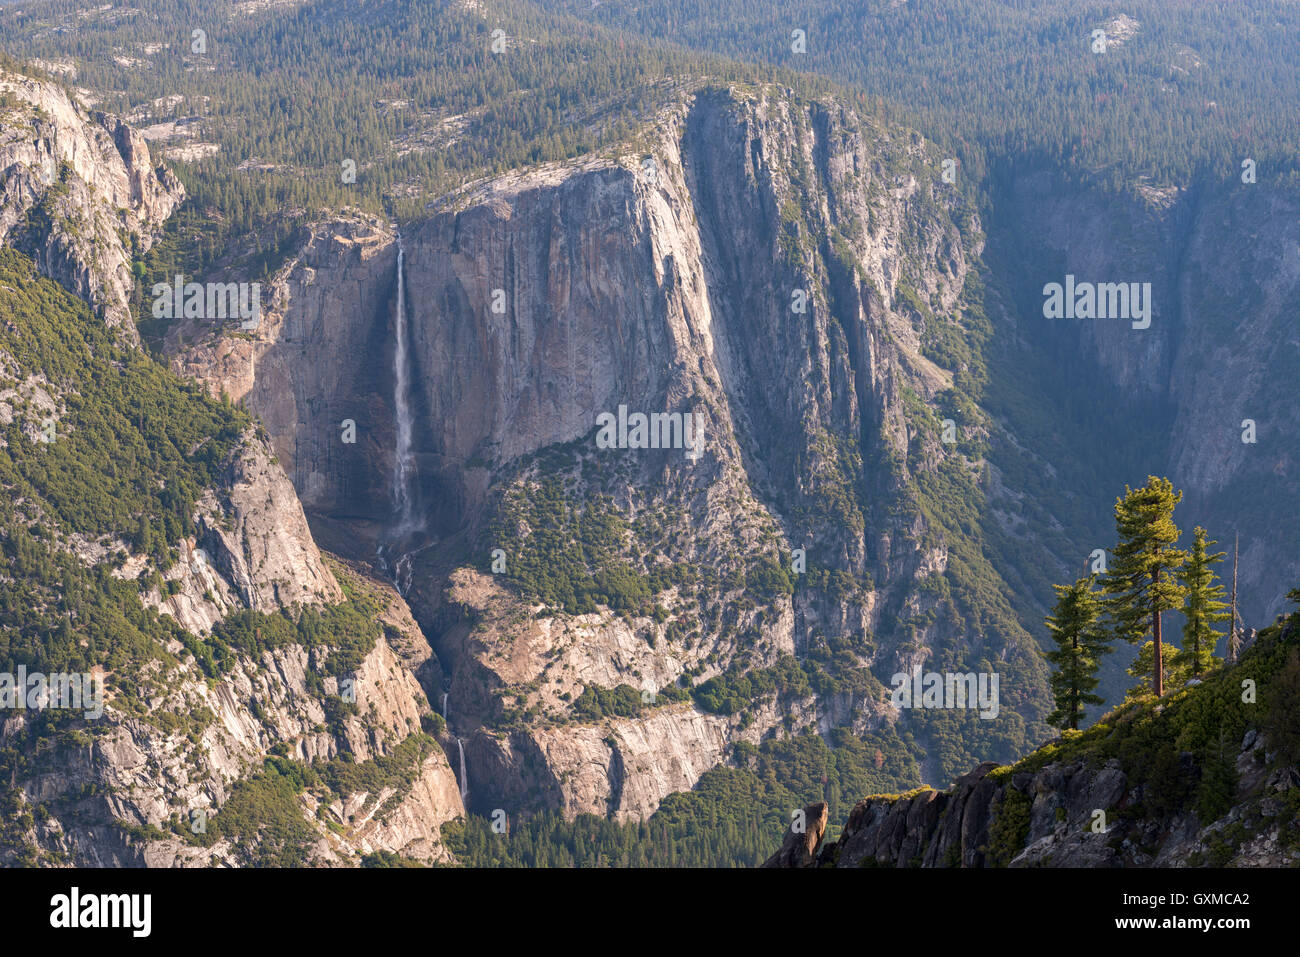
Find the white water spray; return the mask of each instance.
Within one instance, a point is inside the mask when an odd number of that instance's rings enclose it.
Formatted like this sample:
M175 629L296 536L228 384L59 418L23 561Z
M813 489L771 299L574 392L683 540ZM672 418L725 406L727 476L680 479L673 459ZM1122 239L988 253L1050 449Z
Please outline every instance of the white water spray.
M404 281L404 249L399 235L397 239L397 295L395 325L396 345L394 363L395 384L394 401L396 420L396 451L393 478L393 496L398 522L396 532L401 533L410 531L413 527L411 484L413 469L412 436L413 426L409 400L410 383L409 336L406 313Z
M447 707L449 694L446 692L444 692L443 699L443 704L442 715L446 721L448 715L447 711Z

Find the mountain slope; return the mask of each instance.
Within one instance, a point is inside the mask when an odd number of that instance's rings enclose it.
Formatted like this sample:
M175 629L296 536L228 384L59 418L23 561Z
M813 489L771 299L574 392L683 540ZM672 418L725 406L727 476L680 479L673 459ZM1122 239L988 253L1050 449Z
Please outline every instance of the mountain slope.
M6 862L116 865L325 861L348 862L379 849L429 859L442 855L437 825L463 812L458 787L432 731L440 728L411 672L427 658L422 637L397 594L323 558L312 540L297 496L246 414L174 376L39 270L24 253L7 248L0 253L0 477L6 493L0 513L0 650L6 713L0 729L0 766L6 781L0 854ZM58 101L59 91L47 89L6 113L3 140L14 143L13 129L39 131L35 153L14 154L6 182L41 184L49 142L98 143L95 123L73 110L42 118L29 104ZM64 194L79 214L128 222L133 211L103 185ZM122 248L93 242L68 247L84 276L112 276ZM6 222L28 207L26 186L5 209ZM58 696L63 682L84 692L71 700Z

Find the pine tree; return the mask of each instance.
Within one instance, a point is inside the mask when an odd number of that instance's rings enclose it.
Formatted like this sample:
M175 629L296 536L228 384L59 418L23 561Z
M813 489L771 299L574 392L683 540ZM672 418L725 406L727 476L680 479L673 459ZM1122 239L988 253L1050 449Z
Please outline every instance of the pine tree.
M1044 654L1056 669L1049 680L1056 708L1047 718L1048 723L1056 727L1077 730L1080 721L1084 716L1084 705L1102 703L1104 699L1092 692L1099 682L1097 675L1102 655L1111 652L1110 638L1100 623L1102 604L1094 589L1095 575L1078 579L1073 585L1054 585L1057 600L1051 616L1045 620L1057 648Z
M1113 551L1114 560L1103 581L1103 591L1115 635L1136 644L1150 633L1155 647L1152 657L1152 688L1157 697L1163 696L1165 655L1162 642L1161 613L1182 606L1183 590L1175 574L1187 559L1186 552L1173 547L1181 535L1173 520L1173 509L1183 496L1181 492L1175 493L1169 479L1149 476L1147 484L1138 490L1126 487L1124 496L1116 501L1115 514L1119 541Z
M1154 685L1155 675L1155 641L1147 641L1141 647L1132 664L1127 670L1128 674L1139 682L1126 694L1129 699L1139 698L1145 693L1148 685ZM1161 648L1162 680L1173 686L1180 684L1183 676L1176 663L1177 650L1173 645L1163 644Z
M1213 653L1221 634L1213 628L1214 623L1228 620L1231 616L1225 609L1229 607L1223 600L1224 587L1218 581L1212 566L1226 556L1224 552L1209 554L1206 549L1218 543L1207 540L1207 532L1198 526L1194 531L1194 540L1190 555L1178 578L1186 591L1184 636L1181 650L1175 659L1179 666L1189 670L1191 677L1198 678L1216 663Z

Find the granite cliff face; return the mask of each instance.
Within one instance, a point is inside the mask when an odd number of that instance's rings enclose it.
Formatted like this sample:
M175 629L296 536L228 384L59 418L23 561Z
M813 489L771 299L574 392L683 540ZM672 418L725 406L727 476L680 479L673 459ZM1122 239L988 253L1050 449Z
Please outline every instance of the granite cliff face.
M303 504L315 513L334 515L354 523L383 523L390 514L389 474L395 442L391 406L391 303L395 290L396 242L392 228L360 216L308 227L295 256L278 270L270 295L263 294L264 317L255 332L238 336L222 335L209 321L177 322L166 333L176 370L204 382L214 394L223 393L256 409ZM346 422L355 424L356 443L343 441Z
M938 163L918 137L879 126L839 105L801 102L780 92L701 89L659 118L644 154L604 157L504 176L450 198L425 221L403 227L421 529L399 543L398 580L430 636L445 675L450 723L466 748L471 805L644 817L670 791L690 788L706 768L727 760L733 744L804 726L872 728L896 720L876 677L912 667L942 644L951 661L1012 660L1021 678L993 748L1014 751L1043 711L1043 672L1024 631L971 636L921 584L946 572L950 535L918 507L914 473L934 471L942 450L927 410L954 382L924 343L937 322L961 328L963 290L981 245L977 218L935 176ZM370 559L392 523L395 230L351 217L316 225L279 273L269 319L248 339L182 330L174 364L219 392L246 398L263 418L320 534ZM577 503L610 502L624 521L654 525L653 540L624 536L615 550L642 573L675 565L740 574L759 555L793 570L793 552L841 585L740 599L739 582L717 592L688 580L659 594L660 615L564 612L488 575L487 557L500 548L506 569L533 562L533 528L511 510L560 473ZM851 686L754 702L744 715L710 714L661 690L763 667L850 635ZM598 416L626 410L702 416L702 449L597 450ZM582 719L573 709L584 688L622 685L644 693L643 713ZM343 441L342 420L357 424L356 442ZM565 463L540 462L557 449Z
M263 319L252 331L178 319L166 335L174 369L255 410L272 449L249 437L222 485L204 499L190 556L152 601L201 634L235 610L337 602L342 596L311 539L391 576L411 610L407 667L451 726L442 744L464 754L470 807L643 818L745 742L803 729L870 731L899 723L932 747L921 776L940 786L975 753L1011 759L1044 736L1045 672L1029 633L1003 598L1018 571L991 554L967 510L984 506L1064 570L1078 545L1014 518L1025 496L985 457L991 436L1048 454L976 402L988 328L1034 348L1076 351L1140 404L1177 409L1181 367L1207 362L1203 336L1182 335L1205 285L1187 278L1210 269L1209 213L1180 212L1179 197L1153 196L1116 211L1051 205L1055 187L1026 176L1006 208L1039 210L1019 240L998 229L999 256L1035 245L1025 277L989 276L981 217L939 175L941 159L926 142L831 101L812 103L771 87L746 91L698 87L656 118L638 150L510 173L451 196L403 229L351 212L305 226L263 297ZM1038 282L1066 270L1107 280L1123 256L1155 288L1153 328L1029 329ZM1002 673L1000 717L899 712L888 705L889 676L919 668ZM398 439L395 367L399 246L407 327L415 520L399 527L394 508ZM667 430L665 448L606 448L599 440L601 420L622 410L698 420L696 449ZM690 691L749 674L784 675L741 708ZM1250 470L1236 459L1219 471L1188 467L1189 497L1205 504ZM1291 289L1280 259L1264 301L1278 315ZM618 604L629 575L655 582L647 599ZM623 687L641 702L592 706ZM1205 459L1171 446L1174 463Z
M1095 497L1099 541L1061 542L1052 523L1034 523L1026 498L980 450L985 436L1018 447L1059 485L1051 455L1088 454L1045 446L958 396L977 361L943 347L946 331L969 340L981 334L966 323L984 239L979 218L937 178L938 158L910 134L881 128L833 104L803 103L771 89L756 94L702 88L660 117L642 152L511 173L447 199L403 234L422 530L399 547L410 556L396 575L431 637L466 754L473 802L643 817L670 790L687 788L735 742L808 725L865 729L895 720L878 683L919 664L1003 671L1010 728L1005 723L979 746L1008 753L1042 735L1043 669L1009 613L992 634L971 634L969 621L994 615L934 595L957 548L962 568L1030 591L1016 566L995 565L921 499L951 496L953 465L987 495L990 511L1056 581L1078 565L1075 550L1107 544L1104 510L1117 488L1057 489L1072 498ZM999 208L993 268L1027 262L1023 275L993 276L983 304L999 336L1042 355L1077 355L1131 416L1183 422L1148 466L1181 477L1198 520L1217 528L1236 515L1224 492L1261 473L1256 447L1203 419L1239 421L1264 382L1237 366L1237 345L1203 329L1248 279L1215 267L1211 223L1252 214L1219 196L1215 201L1141 191L1128 205L1069 191L1046 174L1017 179ZM214 389L247 397L267 425L319 533L369 559L392 525L395 228L357 216L315 224L280 273L270 321L251 340L187 332L175 363ZM666 527L649 568L679 562L737 569L747 554L806 550L807 559L860 585L834 595L801 589L755 613L709 620L722 603L678 586L659 599L668 618L556 612L488 574L487 555L500 548L507 572L530 535L529 521L502 511L514 492L528 497L558 471L582 498L608 497L628 520ZM758 702L742 719L657 702L661 689L803 656L825 635L862 635L853 657L875 677L854 690ZM1041 326L1041 286L1070 272L1094 281L1151 281L1152 328L1134 331L1128 323ZM590 454L600 413L701 411L708 423L703 453L695 460L670 450ZM1266 313L1243 332L1257 361L1286 363L1284 350L1269 351L1270 329L1291 299L1285 198L1260 192L1267 235L1249 239L1278 261L1260 275ZM656 702L650 713L574 723L573 703L587 687L632 685ZM1243 606L1256 618L1273 611L1286 568L1264 571L1259 537L1243 540ZM1211 377L1215 402L1191 402L1189 383L1228 347L1238 374ZM960 428L957 448L935 441L934 420L950 415ZM940 785L955 756L923 768ZM676 636L699 618L699 637L690 647ZM480 570L452 571L468 547ZM343 422L357 424L355 442L344 442ZM559 465L547 450L578 450Z
M133 340L137 337L130 315L130 298L134 283L129 269L134 254L149 249L162 224L183 199L184 189L171 171L153 165L144 136L117 118L82 107L57 86L17 74L0 73L0 91L19 105L4 112L0 154L0 239L30 255L43 273L90 303L105 320Z

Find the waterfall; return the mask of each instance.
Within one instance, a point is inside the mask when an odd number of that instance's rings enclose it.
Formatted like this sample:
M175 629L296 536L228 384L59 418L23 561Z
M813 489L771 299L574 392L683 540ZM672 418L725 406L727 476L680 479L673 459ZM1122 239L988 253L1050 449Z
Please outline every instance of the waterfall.
M444 692L443 699L443 704L442 715L446 721L448 715L447 710L448 698L449 696L447 692Z
M414 571L411 558L434 543L430 542L412 551L416 532L423 532L423 523L416 517L413 485L417 476L413 447L413 416L410 400L412 386L411 335L407 312L404 267L405 255L400 233L396 233L397 253L396 261L397 285L394 323L395 343L393 363L394 383L395 444L391 488L394 516L379 545L377 558L380 567L389 574L404 597L409 590Z
M465 758L463 745L460 738L456 738L459 754L460 776L460 795L463 802L468 793L467 784Z
M393 498L398 521L397 528L398 533L409 531L412 525L412 499L410 486L413 468L412 439L412 417L409 401L410 384L409 337L406 313L404 281L404 249L398 234L397 273L397 295L395 325L394 400L396 419L396 451L393 478Z
M405 597L409 591L412 573L411 554L409 553L398 558L394 570L394 582L400 594Z

